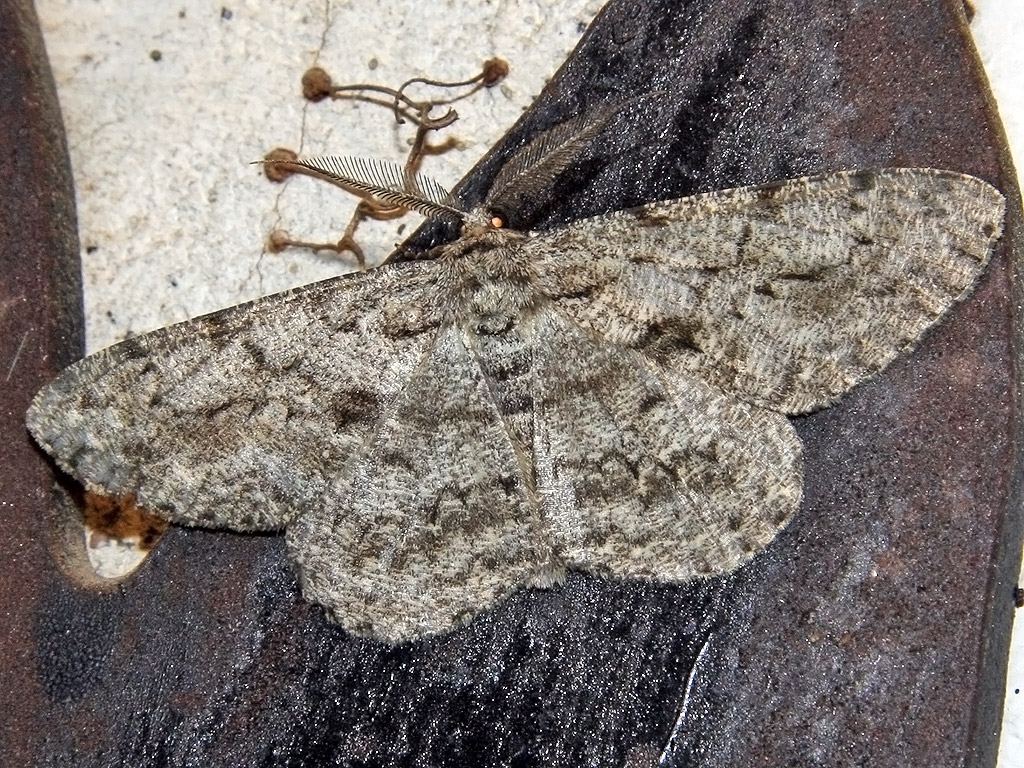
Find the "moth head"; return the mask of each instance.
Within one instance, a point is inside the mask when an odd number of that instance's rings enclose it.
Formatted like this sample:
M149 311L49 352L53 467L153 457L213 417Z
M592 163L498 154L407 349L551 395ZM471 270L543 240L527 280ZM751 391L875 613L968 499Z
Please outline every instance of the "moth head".
M501 230L509 231L508 226L508 220L504 213L491 207L485 206L475 208L463 216L462 235L470 237L474 237Z

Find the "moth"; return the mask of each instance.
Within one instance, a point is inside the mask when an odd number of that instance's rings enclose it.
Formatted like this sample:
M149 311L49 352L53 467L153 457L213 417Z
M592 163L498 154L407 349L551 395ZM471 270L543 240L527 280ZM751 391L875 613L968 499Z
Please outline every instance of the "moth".
M569 122L527 145L501 170L481 207L461 208L438 185L385 164L336 158L297 161L293 167L388 202L461 222L461 236L414 261L396 262L263 298L124 341L73 364L35 397L26 421L37 442L86 487L110 494L134 494L139 505L174 523L246 532L281 531L304 595L353 633L397 643L447 631L523 587L552 585L570 568L610 577L682 582L732 572L766 547L798 509L802 490L801 443L787 417L823 408L906 352L974 287L1002 230L1004 197L985 181L943 169L888 169L833 173L646 204L539 232L514 231L503 215L567 168L593 134L595 123Z

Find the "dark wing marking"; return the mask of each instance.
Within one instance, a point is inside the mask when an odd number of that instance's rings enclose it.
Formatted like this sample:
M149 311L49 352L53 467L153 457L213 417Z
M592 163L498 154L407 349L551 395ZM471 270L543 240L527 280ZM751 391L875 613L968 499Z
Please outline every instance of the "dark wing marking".
M555 550L567 565L596 573L677 581L732 571L767 545L800 505L802 481L801 443L786 417L722 394L693 376L662 371L634 350L612 345L552 310L538 314L536 377L535 457L539 490Z
M286 531L290 557L297 566L305 597L326 606L335 620L353 631L396 642L448 630L521 586L547 579L550 552L530 479L525 477L496 403L460 329L449 326L391 405L376 434L351 471L337 477L327 492L327 499L293 522Z
M524 247L532 251L544 290L567 315L615 343L634 348L672 370L688 372L723 391L786 413L800 413L823 407L909 349L953 304L971 292L1001 231L1005 201L1000 193L983 181L957 173L927 169L891 169L874 172L851 172L697 195L597 217L537 237Z
M28 428L64 469L90 487L112 494L135 493L139 504L174 522L246 531L280 529L297 513L317 505L339 475L344 475L434 341L446 309L434 294L437 263L421 262L336 278L257 300L125 341L72 365L36 396L28 415Z

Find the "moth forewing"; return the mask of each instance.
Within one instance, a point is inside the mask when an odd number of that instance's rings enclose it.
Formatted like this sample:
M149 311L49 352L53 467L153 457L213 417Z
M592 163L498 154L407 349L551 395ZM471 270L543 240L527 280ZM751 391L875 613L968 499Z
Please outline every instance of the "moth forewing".
M971 176L933 169L885 169L839 173L709 193L648 205L579 222L553 234L549 243L528 245L556 303L571 317L615 343L638 349L665 366L697 375L722 391L784 413L802 413L826 406L907 350L958 301L969 294L986 265L993 246L1001 234L1005 198L991 186Z

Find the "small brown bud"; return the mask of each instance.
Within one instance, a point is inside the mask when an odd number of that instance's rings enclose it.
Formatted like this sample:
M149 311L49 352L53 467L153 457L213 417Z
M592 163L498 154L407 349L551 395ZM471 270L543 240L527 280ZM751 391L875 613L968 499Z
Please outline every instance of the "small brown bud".
M298 155L294 151L284 148L276 148L268 152L264 157L263 169L265 175L268 180L279 183L283 181L294 172L282 163L289 162L294 162L298 159Z
M507 61L498 57L494 57L484 62L482 73L482 84L486 87L491 87L501 81L508 75L510 67Z
M312 102L318 102L330 96L333 91L333 84L330 75L323 69L319 67L313 67L306 71L301 79L303 97Z
M290 245L292 241L288 233L282 230L274 230L269 235L267 243L267 249L272 253L278 253L282 251Z

